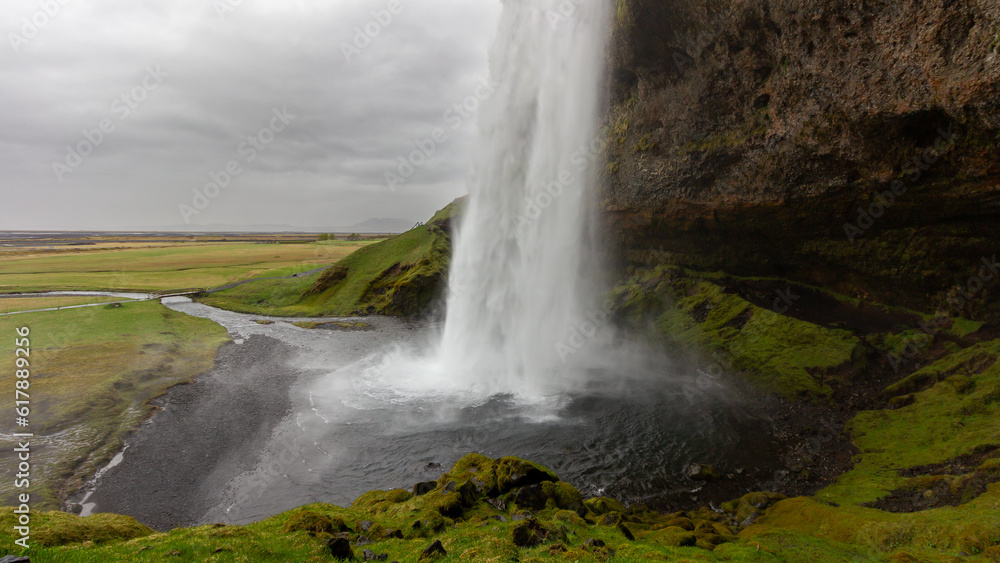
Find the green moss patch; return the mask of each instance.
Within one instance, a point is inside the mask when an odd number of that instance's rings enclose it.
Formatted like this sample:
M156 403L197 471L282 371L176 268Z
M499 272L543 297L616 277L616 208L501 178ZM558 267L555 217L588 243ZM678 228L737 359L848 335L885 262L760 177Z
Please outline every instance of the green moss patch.
M655 318L655 325L667 340L683 347L694 347L710 353L721 352L729 370L742 372L763 389L793 399L825 399L833 394L833 377L842 369L863 361L865 352L861 340L848 331L826 328L759 307L733 293L726 293L720 286L675 268L660 268L639 273L628 282L614 289L612 299L617 303L620 316L636 321L652 312L660 311Z

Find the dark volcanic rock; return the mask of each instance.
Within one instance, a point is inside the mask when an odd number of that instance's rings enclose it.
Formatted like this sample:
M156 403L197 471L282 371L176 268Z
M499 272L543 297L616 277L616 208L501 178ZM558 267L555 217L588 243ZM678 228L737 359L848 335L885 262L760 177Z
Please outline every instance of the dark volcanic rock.
M549 536L549 531L536 518L530 518L522 521L513 528L512 533L513 543L519 547L532 547L540 544Z
M333 558L343 560L354 560L354 555L349 540L342 538L333 538L327 541L327 546Z
M542 489L541 485L537 484L519 488L514 497L514 502L518 507L536 510L544 509L548 498Z
M425 482L418 483L413 486L413 492L414 496L420 496L428 493L432 491L436 488L437 484L435 481L431 481Z
M448 554L439 540L435 540L431 545L422 552L419 559L421 560L432 559L444 556Z
M960 299L948 293L955 283L963 286L1000 247L1000 134L1000 56L996 43L1000 14L993 0L911 2L820 0L765 0L732 4L709 0L622 0L613 41L606 192L602 195L612 237L629 263L669 260L697 269L786 278L927 311L950 306L981 317L997 312L1000 283Z

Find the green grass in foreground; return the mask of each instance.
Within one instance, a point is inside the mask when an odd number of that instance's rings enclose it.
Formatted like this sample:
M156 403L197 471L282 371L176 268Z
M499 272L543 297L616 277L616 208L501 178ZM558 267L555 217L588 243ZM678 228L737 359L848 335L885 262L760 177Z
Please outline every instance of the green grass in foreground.
M401 562L425 561L422 552L437 540L447 553L434 561L539 561L614 562L663 561L709 562L714 561L813 563L840 562L951 562L963 549L967 555L960 561L996 561L1000 551L995 545L998 486L966 506L936 510L921 514L893 514L855 507L835 508L807 498L780 500L780 495L751 493L714 511L706 508L669 514L656 513L639 506L629 508L604 497L583 500L577 490L542 467L514 458L491 459L470 453L436 481L434 490L418 497L405 490L369 491L346 507L323 504L310 504L247 526L210 525L156 533L126 516L100 515L83 518L58 512L32 513L31 557L33 562L148 561L258 562L279 561L332 561L327 542L340 537L349 542L355 559L363 559L363 548ZM13 546L14 509L0 508L0 545ZM741 531L739 521L760 511L760 520ZM516 515L531 512L537 519L513 520ZM485 500L490 497L505 501L499 509Z
M195 288L210 288L249 278L296 273L332 264L359 248L369 245L374 241L326 241L300 244L192 243L158 248L102 250L0 257L0 293L60 290L125 290L148 291Z
M217 347L229 340L225 329L213 322L175 312L156 302L126 303L116 309L105 306L23 314L0 317L0 357L13 364L15 328L30 327L30 431L36 436L32 443L32 501L39 507L56 507L58 489L78 487L82 479L90 476L121 447L121 439L149 414L146 401L163 393L166 388L212 368ZM0 411L11 415L0 424L2 432L14 432L14 372L8 369L0 378L0 386L10 391L0 394ZM13 476L16 465L12 447L0 450L0 499L8 503L14 493Z
M780 501L740 536L755 539L758 534L804 534L827 540L861 546L898 562L951 561L1000 561L1000 450L995 450L1000 444L1000 364L996 363L1000 342L996 340L973 345L947 356L887 388L886 398L906 395L910 404L898 408L859 412L849 425L853 443L860 449L853 468L811 498L799 498ZM965 491L956 506L947 505L911 512L892 513L861 506L902 490L907 498L933 499L942 489L934 484L945 484L944 491ZM956 457L983 451L988 457L977 466L937 471L931 464L953 463ZM992 481L982 493L970 485L978 480Z

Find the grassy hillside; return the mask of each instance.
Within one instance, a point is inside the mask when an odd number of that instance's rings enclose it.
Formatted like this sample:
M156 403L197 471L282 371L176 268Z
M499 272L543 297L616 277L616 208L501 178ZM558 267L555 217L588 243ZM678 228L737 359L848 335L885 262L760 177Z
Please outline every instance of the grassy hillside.
M457 200L435 214L426 224L391 238L360 249L333 265L318 278L283 280L261 280L223 291L202 296L198 300L209 305L239 312L283 316L347 316L373 314L409 315L424 311L439 294L447 275L451 244L450 235L452 218L461 208L461 200Z

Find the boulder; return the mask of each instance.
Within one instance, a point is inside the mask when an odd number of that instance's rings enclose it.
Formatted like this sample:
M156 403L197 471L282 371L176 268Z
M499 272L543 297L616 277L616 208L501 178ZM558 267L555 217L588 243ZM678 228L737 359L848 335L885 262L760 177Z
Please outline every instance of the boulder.
M420 554L419 560L429 560L439 558L447 555L447 553L440 541L441 540L436 540Z
M548 498L540 484L522 487L516 491L513 501L518 507L535 510L541 510L545 508Z
M334 559L343 560L353 560L354 556L350 541L344 538L332 538L327 541L327 548Z
M412 491L414 496L421 496L426 494L434 490L437 486L437 482L433 481L423 482L415 484Z

